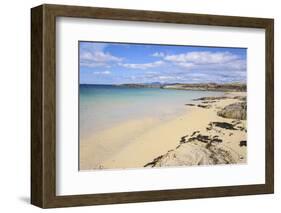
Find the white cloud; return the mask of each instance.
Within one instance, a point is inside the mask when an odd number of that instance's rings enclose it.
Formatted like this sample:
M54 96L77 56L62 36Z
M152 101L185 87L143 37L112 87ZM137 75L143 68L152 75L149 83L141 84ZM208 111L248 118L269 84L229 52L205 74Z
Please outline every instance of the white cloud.
M109 53L103 51L103 49L107 46L102 44L100 45L88 46L81 48L80 57L80 66L85 67L91 67L89 68L98 67L110 67L111 64L121 62L123 59L112 55Z
M97 52L85 52L81 53L80 58L81 61L88 61L101 63L110 62L118 62L122 61L122 59L114 56L108 53L100 52L101 51Z
M132 80L136 80L138 78L135 76L130 76L131 81Z
M164 56L164 59L168 61L175 62L187 63L202 64L213 64L226 63L238 59L238 56L229 52L219 52L199 51L195 51L193 52L189 52L181 54L167 55Z
M181 82L183 79L184 81L183 76L167 75L158 75L156 76L150 77L147 79L145 80L148 81L155 81L163 83L170 82Z
M185 68L191 68L195 66L193 63L185 62L180 63L176 64L178 65Z
M162 58L165 61L177 66L191 70L246 70L246 60L240 59L238 55L226 51L222 52L200 51L195 51L191 52L177 54L172 54L168 55L161 52L157 52L153 54L153 56Z
M152 54L152 56L157 57L164 57L166 55L162 52L156 52Z
M83 67L95 68L96 67L104 67L109 68L110 66L109 64L96 62L86 62L88 61L81 62L80 60L80 66Z
M156 62L149 63L135 64L123 63L119 63L118 65L126 68L137 69L143 69L143 70L145 69L157 67L162 65L165 63L162 61L154 61Z
M168 80L172 79L176 79L175 78L174 76L160 76L157 78L161 80L165 80L170 79Z
M158 74L158 72L152 71L147 71L146 74L150 74L153 75Z
M92 74L99 75L109 75L112 73L110 71L106 70L107 71L95 72Z
M235 60L227 63L226 65L231 69L238 70L246 70L246 60L238 59L240 60Z

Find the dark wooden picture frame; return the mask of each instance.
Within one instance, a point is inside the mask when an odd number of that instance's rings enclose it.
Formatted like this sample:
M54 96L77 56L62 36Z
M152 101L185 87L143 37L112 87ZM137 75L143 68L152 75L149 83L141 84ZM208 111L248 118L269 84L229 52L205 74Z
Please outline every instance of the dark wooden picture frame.
M42 5L31 9L31 204L44 208L75 206L107 204L170 200L227 196L262 194L274 193L274 19L208 15L133 10L54 5ZM265 29L266 59L266 117L265 121L266 127L266 134L265 138L266 144L265 154L266 158L265 169L265 184L200 188L182 189L113 193L79 195L59 196L56 195L56 65L56 17L88 18L118 20L186 24L238 27L257 28Z

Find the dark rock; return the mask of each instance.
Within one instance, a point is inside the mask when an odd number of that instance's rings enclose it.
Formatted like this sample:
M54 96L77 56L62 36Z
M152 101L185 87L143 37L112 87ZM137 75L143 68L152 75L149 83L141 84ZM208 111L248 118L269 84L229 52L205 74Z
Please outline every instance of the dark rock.
M207 108L207 109L211 107L211 105L204 105L198 104L197 107L206 108Z
M213 143L222 143L223 142L222 139L214 138L210 141Z
M217 135L212 137L205 135L199 134L196 132L197 135L196 136L193 132L193 134L187 141L187 142L191 142L198 141L204 143L221 143L222 141Z
M246 101L247 99L247 97L245 96L236 96L234 97L233 98L233 99L237 99L242 101Z
M206 104L211 103L215 103L217 101L202 101L202 103Z
M185 137L181 137L180 143L185 143L186 141Z
M235 126L230 123L224 122L212 122L208 125L218 127L231 130L237 130L233 127Z
M234 120L231 122L234 126L235 125L241 124L241 121L239 120Z
M244 141L240 141L239 145L241 146L239 147L246 146L247 146L247 141L243 140Z
M189 135L184 135L186 136L181 137L180 144L188 142L186 140L186 139L188 136Z
M208 143L210 140L209 136L199 134L196 138L197 140L201 142Z
M195 106L195 104L184 104L187 106Z
M212 101L217 100L228 99L231 97L221 96L217 96L219 97L213 96L215 97L210 96L212 97L203 97L195 99L192 100L197 101Z
M201 131L194 131L191 136L192 137L200 132Z
M245 131L246 133L246 128L245 128L241 126L239 126L235 127L241 131Z
M154 161L148 163L144 165L144 167L148 167L149 166L154 167L158 161L159 161L165 156L161 155L156 158L152 160ZM167 153L169 153L168 151Z
M212 130L212 128L210 127L206 127L207 132L208 131Z

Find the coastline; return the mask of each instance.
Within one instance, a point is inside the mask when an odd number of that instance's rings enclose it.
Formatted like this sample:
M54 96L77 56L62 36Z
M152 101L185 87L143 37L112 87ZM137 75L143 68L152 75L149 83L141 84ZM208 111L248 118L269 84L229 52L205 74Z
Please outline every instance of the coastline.
M225 106L242 101L235 97L246 97L246 92L228 92L223 95L223 99L191 101L193 103L186 103L186 110L181 115L164 122L150 118L146 118L125 122L115 127L109 129L87 140L80 143L80 170L105 169L115 169L149 167L164 166L176 166L180 159L171 159L171 155L182 157L179 151L188 148L189 153L199 148L208 154L211 150L205 150L206 142L202 143L197 141L190 143L182 142L194 138L194 132L198 135L212 136L217 136L223 141L216 144L216 148L231 154L231 159L221 163L245 163L247 160L247 148L245 144L241 146L240 141L247 141L246 126L246 120L239 120L239 124L234 124L243 127L243 131L238 130L224 129L222 134L217 127L207 130L210 123L233 123L238 119L225 118L217 115L218 111L223 109ZM203 156L204 161L195 163L197 165L203 165L214 164ZM97 156L97 150L99 150L99 154ZM94 144L90 141L96 141ZM189 165L188 163L182 165Z

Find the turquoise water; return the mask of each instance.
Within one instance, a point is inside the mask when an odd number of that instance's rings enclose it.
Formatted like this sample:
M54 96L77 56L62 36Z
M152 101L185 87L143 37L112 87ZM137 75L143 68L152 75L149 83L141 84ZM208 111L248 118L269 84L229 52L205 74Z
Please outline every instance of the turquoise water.
M80 125L80 137L85 137L90 134L92 134L118 124L119 123L131 119L137 119L150 117L163 120L171 118L187 109L186 103L190 103L193 99L205 96L214 96L222 94L222 92L200 91L174 90L170 89L150 88L133 88L104 85L80 85L79 89L80 99L79 107Z

